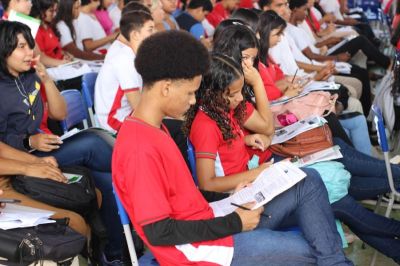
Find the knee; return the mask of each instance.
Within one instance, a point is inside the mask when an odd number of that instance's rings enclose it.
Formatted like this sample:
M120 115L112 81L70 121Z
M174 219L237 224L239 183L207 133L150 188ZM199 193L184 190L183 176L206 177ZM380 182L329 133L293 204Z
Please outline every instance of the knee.
M316 189L324 189L325 187L325 186L320 175L317 170L316 170L312 168L301 168L301 170L305 172L307 175L304 181L305 186L308 187Z

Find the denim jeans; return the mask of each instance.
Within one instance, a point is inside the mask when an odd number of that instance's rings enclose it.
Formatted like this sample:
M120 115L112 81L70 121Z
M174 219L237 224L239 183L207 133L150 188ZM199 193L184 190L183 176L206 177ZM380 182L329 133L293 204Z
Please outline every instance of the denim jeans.
M345 165L345 167L352 175L350 183L349 193L355 200L361 200L375 197L385 193L390 192L389 182L388 184L385 162L362 153L347 144L339 138L334 138L334 144L339 145L341 149L341 153L343 154L343 158L337 160ZM400 186L400 167L397 165L391 165L395 186L398 190Z
M345 197L331 204L333 210L336 218L340 220L350 228L352 232L356 234L360 239L387 256L392 258L397 261L400 261L400 239L395 239L396 237L400 237L400 222L374 213L372 211L368 210L355 201L351 196L347 195Z
M120 221L116 204L112 188L111 165L111 160L114 140L109 134L104 131L95 129L90 129L79 133L65 140L59 149L48 152L35 152L34 154L41 157L46 156L54 156L60 166L72 166L77 165L84 166L90 169L96 186L102 192L102 205L100 210L100 214L108 232L108 243L105 248L106 257L120 257L122 254L122 244L125 240L123 233L123 229Z
M345 257L342 249L340 237L336 229L332 210L329 204L326 190L322 181L317 172L312 169L301 169L307 173L307 177L292 188L281 194L265 205L265 213L271 215L271 218L262 218L258 227L253 231L240 233L234 236L235 244L234 254L232 265L307 265L311 264L326 265L353 265ZM278 229L291 217L295 217L293 222L299 225L303 235L293 232L277 232L272 230Z
M351 118L345 119L339 119L340 124L342 125L347 134L351 140L353 144L355 149L367 155L372 155L371 152L372 145L371 144L368 133L368 128L365 116L360 114L360 115Z

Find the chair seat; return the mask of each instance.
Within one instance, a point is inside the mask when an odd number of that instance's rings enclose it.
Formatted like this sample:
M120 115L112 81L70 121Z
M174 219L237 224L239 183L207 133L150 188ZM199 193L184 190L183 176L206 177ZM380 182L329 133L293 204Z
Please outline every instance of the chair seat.
M138 261L140 266L155 266L159 265L152 253L150 251L146 251L143 256L139 258L139 260Z

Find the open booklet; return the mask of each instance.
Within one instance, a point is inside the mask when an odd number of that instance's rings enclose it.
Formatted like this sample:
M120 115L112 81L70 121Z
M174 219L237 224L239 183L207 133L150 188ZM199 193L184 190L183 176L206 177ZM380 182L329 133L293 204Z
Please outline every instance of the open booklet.
M318 116L311 116L303 120L298 121L288 126L276 130L272 140L271 145L275 144L282 143L298 135L311 129L313 129L319 127L323 125L328 122L323 118Z
M233 206L232 203L239 205L242 205L251 202L256 202L256 205L252 208L255 209L265 204L303 179L306 175L303 171L293 164L287 161L281 161L281 162L274 164L263 171L250 186L246 187L226 198L222 200L210 203L210 205L216 217L224 216L233 212L237 207Z
M334 146L320 151L300 158L296 157L291 159L291 162L295 164L295 165L299 167L303 167L319 162L328 161L336 159L343 158L343 156L340 151L340 147L336 145Z
M56 221L48 219L54 214L54 212L15 204L6 204L5 208L1 210L0 217L0 228L4 230L27 227L35 226L41 224L52 223Z

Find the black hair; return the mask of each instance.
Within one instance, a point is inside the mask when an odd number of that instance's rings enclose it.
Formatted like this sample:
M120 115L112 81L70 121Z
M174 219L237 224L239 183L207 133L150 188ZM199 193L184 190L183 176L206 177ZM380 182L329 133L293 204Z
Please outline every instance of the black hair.
M139 47L135 61L135 66L138 72L142 77L144 87L150 86L155 82L166 79L170 79L174 80L181 79L191 79L199 75L203 75L207 70L209 66L209 55L207 50L202 43L197 40L187 32L176 30L171 30L157 33L145 39Z
M254 48L259 49L259 43L257 38L255 34L247 27L243 25L231 25L222 30L219 34L214 40L213 52L226 55L232 58L240 65L242 61L242 51L250 48ZM254 66L257 67L258 61L257 59Z
M307 4L309 2L306 0L290 0L289 3L289 8L292 10L296 8L299 8Z
M85 6L90 4L90 3L94 1L92 0L81 0L81 6Z
M280 29L280 35L286 27L286 21L279 16L275 11L269 10L262 13L259 18L260 18L259 22L258 31L260 38L260 51L259 53L261 62L268 67L268 51L270 47L270 43L269 42L271 31L275 29Z
M129 12L125 12L120 21L120 31L123 37L129 41L130 39L130 33L135 30L140 30L144 25L147 21L153 20L153 17L152 17L150 12L148 12L141 10L137 10L135 11L133 10ZM145 8L147 7L142 6Z
M188 5L187 8L190 9L196 9L200 7L202 7L204 11L206 11L211 12L213 8L212 4L210 0L191 0Z
M144 1L140 0L123 0L124 4L124 7L130 3L132 2L137 3L144 4L142 2Z
M229 91L229 86L235 81L244 76L243 75L241 65L231 58L225 55L217 54L213 54L211 61L210 69L207 74L203 77L200 87L196 92L196 104L190 107L190 108L186 114L186 119L183 126L183 129L186 135L189 135L192 124L197 112L201 109L203 111L212 119L216 122L218 127L221 131L224 140L229 141L237 137L237 132L234 132L230 121L228 115L230 111L229 100L224 97ZM238 121L240 126L243 124L245 115L245 101L242 101L234 111L234 118Z
M74 17L73 16L73 6L78 0L63 0L59 2L58 9L56 16L54 20L54 25L57 25L58 22L63 21L67 26L71 33L72 38L75 42L76 35L75 30L73 24Z
M273 0L259 0L258 3L259 6L262 11L265 6L269 6L271 5Z
M214 40L217 39L220 33L221 32L226 28L233 25L242 25L250 28L250 26L245 22L239 19L235 19L231 18L229 19L223 20L216 28L214 32L213 38Z
M53 6L59 2L56 0L33 0L32 2L32 6L30 14L30 16L43 20L43 18L45 14L46 11Z
M4 10L5 11L8 9L9 5L9 4L11 0L1 0L1 3Z
M253 32L256 32L258 24L258 20L259 20L258 14L251 10L252 9L239 8L232 14L231 18L236 19L238 19L244 22L248 25L249 25Z
M7 59L13 52L17 48L18 42L18 35L22 34L28 45L32 50L35 46L35 41L31 34L30 28L26 25L22 23L18 22L4 21L0 21L0 41L1 39L0 46L0 71L6 75L13 77L12 76L8 69L7 64Z
M141 11L146 12L151 14L151 12L149 8L141 3L139 2L133 1L131 2L130 2L126 5L124 7L121 12L121 19L123 15L124 17L125 15L125 13L136 12L137 12Z

